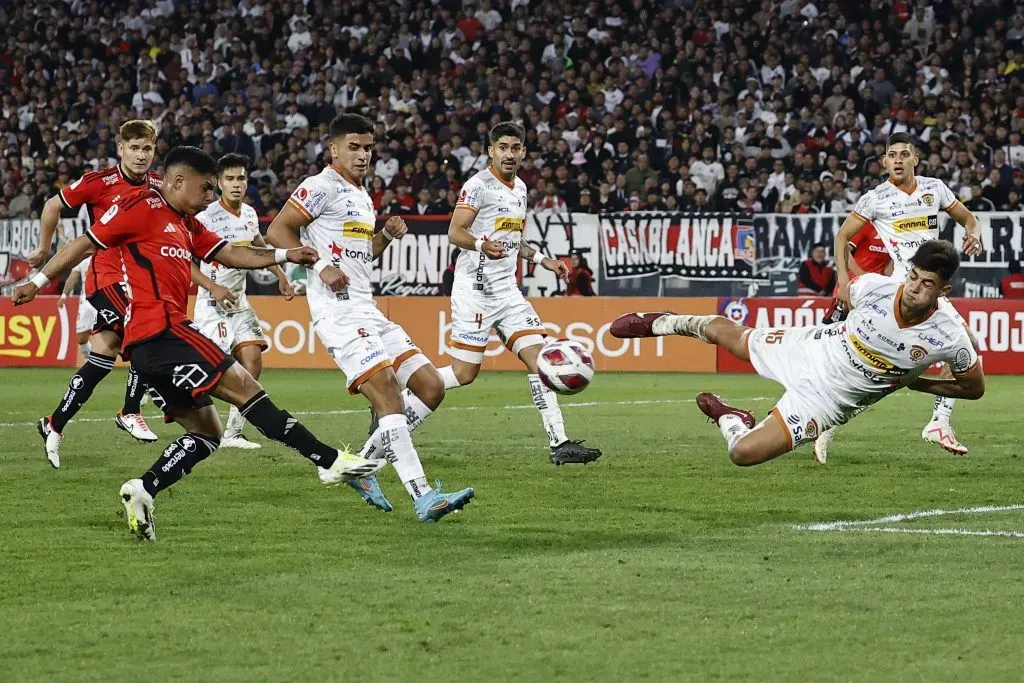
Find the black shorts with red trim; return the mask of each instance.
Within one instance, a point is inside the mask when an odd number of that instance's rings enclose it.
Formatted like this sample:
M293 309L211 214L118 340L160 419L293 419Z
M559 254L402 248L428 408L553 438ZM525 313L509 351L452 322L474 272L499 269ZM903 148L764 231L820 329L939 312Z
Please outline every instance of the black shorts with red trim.
M87 299L96 311L96 319L92 329L93 334L106 331L111 331L122 337L124 336L124 322L130 301L123 286L119 283L95 291Z
M231 356L226 354L212 341L200 333L192 321L175 322L161 334L131 346L131 364L142 380L154 395L154 401L164 412L204 407L213 404L209 394L217 386L226 370L237 361Z

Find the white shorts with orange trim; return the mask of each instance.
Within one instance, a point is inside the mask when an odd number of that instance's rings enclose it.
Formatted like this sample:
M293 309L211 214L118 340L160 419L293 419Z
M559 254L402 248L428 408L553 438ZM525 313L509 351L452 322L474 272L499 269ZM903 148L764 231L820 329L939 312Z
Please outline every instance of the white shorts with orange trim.
M320 318L315 325L316 333L338 366L345 374L349 393L358 393L359 387L377 373L389 367L393 368L402 387L406 386L410 377L423 366L431 364L429 360L414 343L401 326L389 320L374 306Z
M791 448L814 441L822 431L846 422L861 410L842 405L831 392L843 392L839 386L821 387L821 379L812 370L825 364L823 358L816 358L815 350L821 347L805 342L804 331L817 328L756 328L748 333L746 342L752 365L760 376L777 382L785 388L785 392L766 419L779 421L789 434Z
M84 297L79 299L79 305L76 323L76 333L91 332L95 324L97 316L97 311Z
M219 306L213 305L210 300L200 300L195 303L194 322L199 328L203 335L211 339L227 354L233 354L237 349L247 346L258 346L264 351L269 347L256 312L250 306L228 313L222 312Z
M532 305L519 292L500 299L460 295L456 291L451 298L452 325L448 353L454 358L477 365L482 364L491 329L495 330L502 341L515 356L524 349L542 343L548 333Z

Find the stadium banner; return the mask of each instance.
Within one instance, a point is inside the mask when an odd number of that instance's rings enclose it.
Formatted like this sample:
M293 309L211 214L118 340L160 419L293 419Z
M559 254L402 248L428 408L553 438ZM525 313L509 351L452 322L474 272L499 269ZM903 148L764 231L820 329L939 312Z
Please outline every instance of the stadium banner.
M40 296L31 302L15 307L7 296L0 298L0 367L46 366L51 367L66 366L75 368L78 364L78 349L75 328L78 305L78 297L67 298L65 307L58 307L59 296Z
M528 213L522 240L539 251L553 258L561 260L572 269L571 256L575 252L582 255L595 275L593 285L596 294L600 294L598 273L600 258L600 247L598 241L599 216L595 214L575 213L563 213L552 211L538 211ZM546 297L564 295L565 283L561 281L551 272L532 263L521 264L522 274L522 285L528 297Z
M666 308L682 313L710 314L715 312L717 300L713 298L660 299L592 297L545 297L530 299L541 318L545 320L552 336L577 340L592 352L598 371L664 371L715 372L715 348L690 339L678 337L624 340L613 338L609 332L610 324L618 315L635 310L659 310ZM270 347L263 357L264 367L281 368L333 369L337 367L318 339L311 323L306 302L299 297L288 303L280 297L248 297L259 317ZM446 350L450 327L450 299L443 297L382 297L377 299L380 310L391 319L399 323L432 361L439 367L450 363ZM488 370L521 370L523 366L493 333L485 355L484 368Z
M986 374L1024 374L1024 300L955 298L950 301L967 322L978 341ZM720 298L717 312L738 324L753 327L802 327L821 324L833 300L827 297L781 298ZM717 349L717 372L755 372L750 363L739 360L723 349Z
M756 252L752 219L749 215L721 213L709 214L643 212L600 214L598 231L601 243L603 277L607 279L658 277L677 277L700 280L748 280L753 277Z
M0 287L11 284L27 277L32 270L27 261L28 254L36 249L39 243L40 223L39 219L0 219ZM64 219L58 225L58 246L62 246L68 242L82 235L89 224L88 215L84 207L77 217ZM55 283L51 289L59 292L59 283Z

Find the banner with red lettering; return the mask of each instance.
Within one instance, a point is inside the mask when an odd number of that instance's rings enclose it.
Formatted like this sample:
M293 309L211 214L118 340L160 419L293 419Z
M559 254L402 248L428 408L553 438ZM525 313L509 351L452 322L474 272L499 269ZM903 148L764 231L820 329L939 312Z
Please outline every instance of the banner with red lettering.
M951 301L977 339L986 374L1024 374L1024 300L992 299L970 299L958 298ZM832 301L830 298L781 298L750 298L744 299L724 298L719 300L718 312L738 324L754 327L801 327L820 324ZM741 361L722 349L718 349L717 366L718 372L755 372L749 362Z
M75 328L78 305L77 297L69 298L63 308L58 307L59 296L42 296L27 304L15 307L9 298L0 296L0 367L47 366L76 366L78 362L78 351Z

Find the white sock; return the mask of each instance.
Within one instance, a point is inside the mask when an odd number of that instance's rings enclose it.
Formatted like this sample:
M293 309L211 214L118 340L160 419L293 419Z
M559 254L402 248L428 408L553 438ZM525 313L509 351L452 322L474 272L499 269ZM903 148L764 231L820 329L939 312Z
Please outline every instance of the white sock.
M733 414L727 414L720 417L718 422L721 432L727 443L729 452L731 454L736 443L745 435L751 431L743 422L742 418Z
M238 408L232 405L230 408L224 432L224 439L240 436L243 428L245 420L239 411Z
M710 322L720 316L712 315L667 315L655 320L652 326L652 332L657 336L674 335L690 336L709 343L705 333L707 327Z
M451 365L437 369L444 382L445 388L446 390L462 386L459 382Z
M932 421L940 421L948 423L955 403L956 399L945 397L936 397L934 404L934 408L932 417Z
M529 382L531 394L536 407L540 413L545 429L549 437L549 442L552 447L559 445L567 440L563 417L558 404L557 394L545 387L538 374L528 374L527 377Z
M406 389L403 393L403 397L405 404L405 414L409 431L413 433L433 412L423 401L410 390Z
M412 498L416 500L431 491L426 479L422 465L412 442L405 415L393 414L380 418L378 429L374 436L380 439L382 455L391 462L404 486Z
M91 343L87 342L83 344L79 344L79 352L82 358L88 358L91 348Z

